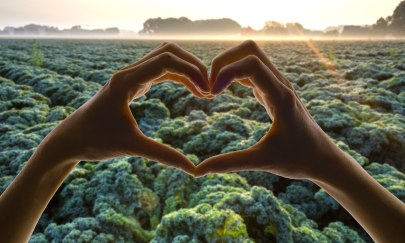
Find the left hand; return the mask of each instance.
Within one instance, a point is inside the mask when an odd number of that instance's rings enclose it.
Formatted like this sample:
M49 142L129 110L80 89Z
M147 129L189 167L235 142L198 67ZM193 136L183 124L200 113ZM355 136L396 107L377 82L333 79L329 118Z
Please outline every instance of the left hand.
M174 44L164 43L137 62L118 71L98 93L58 125L43 141L38 152L52 158L56 161L102 160L122 156L140 156L172 166L179 168L193 175L194 165L183 154L173 148L155 141L145 136L140 130L128 106L131 101L145 94L150 88L153 83L171 80L183 83L193 94L199 97L204 97L209 90L207 78L207 71L203 63L197 58Z

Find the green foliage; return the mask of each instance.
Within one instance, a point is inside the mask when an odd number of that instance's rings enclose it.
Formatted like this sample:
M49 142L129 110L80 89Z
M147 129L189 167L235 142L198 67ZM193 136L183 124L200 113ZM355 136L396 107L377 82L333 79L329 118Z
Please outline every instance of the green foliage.
M365 167L366 171L372 175L377 181L392 193L402 201L405 202L405 174L397 170L393 167L387 164L372 163Z
M160 127L163 122L170 116L170 112L166 107L160 100L156 99L150 99L145 101L140 100L134 101L136 102L131 103L130 108L132 112L138 121L138 125L141 130L145 135L149 136Z
M33 41L32 45L31 62L32 65L38 67L42 67L43 65L43 57L40 51L38 46L38 42L37 41Z
M395 48L392 48L390 51L390 55L392 56L396 56L398 52L399 51Z
M271 242L372 242L367 235L341 206L323 190L308 181L294 181L266 172L250 171L213 175L195 179L179 170L141 158L121 158L97 163L81 162L64 182L48 206L35 229L30 242ZM270 42L263 45L264 51L270 54L275 64L292 83L302 101L321 127L341 149L350 155L380 183L405 203L405 183L403 159L405 155L405 62L404 42L316 42L317 47L332 59L334 65L343 78L337 79L303 42L284 43ZM0 192L4 191L25 164L43 138L61 121L95 94L117 69L138 59L154 47L153 42L41 40L41 48L35 44L43 65L33 65L32 60L33 42L28 40L1 40L0 59ZM234 82L223 94L209 100L196 98L181 84L166 82L153 85L146 95L130 104L130 108L143 132L147 135L179 149L196 164L209 156L245 148L255 144L271 127L271 122L265 110L254 98L251 90ZM186 42L181 45L197 54L208 65L216 53L234 45L228 42L200 43Z
M242 118L229 112L215 113L208 117L204 112L198 111L191 111L189 115L169 120L163 122L161 126L152 136L160 139L165 143L169 144L175 147L180 147L185 153L197 155L201 160L217 154L246 148L256 143L269 129L267 125Z
M324 217L328 213L332 213L332 211L340 209L340 205L322 189L321 190L310 181L295 181L287 187L285 192L278 194L278 198L284 202L290 204L301 211L305 213L307 217L317 221Z
M179 240L179 236L183 238L183 239L213 242L217 241L226 242L253 242L248 235L247 230L242 218L233 211L228 209L220 210L213 208L207 204L201 204L196 207L189 209L182 209L164 216L156 231L156 236L152 242L170 242Z
M394 30L396 34L401 35L399 34L403 34L403 30L405 26L405 1L401 1L397 7L395 9L392 16L392 22L390 27Z

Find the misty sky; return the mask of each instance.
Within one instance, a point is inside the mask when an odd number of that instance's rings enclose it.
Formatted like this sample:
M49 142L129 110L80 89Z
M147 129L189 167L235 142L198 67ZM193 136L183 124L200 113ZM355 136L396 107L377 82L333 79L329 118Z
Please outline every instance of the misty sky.
M265 21L272 20L283 22L301 22L306 28L323 30L325 27L346 24L372 24L380 17L390 16L401 0L286 0L249 0L245 1L241 0L228 1L224 0L205 0L200 2L189 0L172 0L168 1L162 0L0 0L0 28L7 26L20 26L33 23L56 26L62 28L69 28L73 25L81 25L85 28L98 28L115 27L136 31L142 29L142 24L147 18L156 17L187 17L193 20L226 17L236 20L243 26L251 26L259 30Z

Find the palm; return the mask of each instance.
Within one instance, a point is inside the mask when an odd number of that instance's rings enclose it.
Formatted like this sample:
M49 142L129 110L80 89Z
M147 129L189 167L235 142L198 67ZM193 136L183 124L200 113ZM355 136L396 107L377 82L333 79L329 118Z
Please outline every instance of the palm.
M50 150L54 150L65 160L101 160L124 156L140 156L172 166L179 168L191 174L194 172L194 165L183 154L167 145L162 144L147 137L141 132L129 108L128 104L146 93L154 82L161 82L168 79L182 83L196 96L203 97L201 89L209 87L206 80L206 70L197 66L202 66L197 58L186 52L175 45L164 44L138 62L120 70L110 80L96 95L68 117L48 135L53 141Z
M320 165L313 161L325 161L328 157L328 151L333 149L334 145L312 118L296 94L290 82L281 75L266 56L254 42L248 41L235 48L228 50L214 59L211 74L212 93L219 94L235 80L246 86L251 87L256 98L266 109L273 122L270 130L258 143L247 149L230 153L215 156L204 161L197 166L196 173L199 176L209 173L249 170L258 170L271 172L289 178L310 178Z
M266 171L289 178L300 179L307 177L313 171L313 157L323 153L320 151L316 151L319 147L318 142L322 132L320 128L304 113L303 115L301 107L296 107L293 111L289 111L289 114L284 114L285 117L281 118L276 115L273 123L269 131L256 146L260 149L257 159L258 167Z

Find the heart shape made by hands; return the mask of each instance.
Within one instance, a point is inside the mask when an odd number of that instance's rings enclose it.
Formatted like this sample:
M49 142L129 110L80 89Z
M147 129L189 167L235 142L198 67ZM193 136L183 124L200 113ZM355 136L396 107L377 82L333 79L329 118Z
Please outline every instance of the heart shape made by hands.
M178 168L194 176L201 176L209 173L248 170L258 170L271 172L289 178L310 178L322 164L318 162L330 160L330 151L336 151L336 147L314 120L301 102L292 85L275 67L263 51L252 41L246 41L241 44L225 51L213 59L209 78L206 66L196 57L175 44L164 43L138 61L118 71L96 95L67 118L49 134L48 140L54 140L56 145L52 145L50 150L58 156L68 160L77 161L84 160L97 161L122 156L140 156ZM167 80L181 82L197 97L210 99L221 93L234 81L251 88L255 97L265 109L272 121L271 128L257 143L246 149L213 156L203 161L196 166L185 156L175 149L145 136L141 131L128 105L135 99L144 95L150 88L152 83L163 82Z
M273 123L269 131L254 145L246 149L217 155L207 159L194 168L193 175L200 176L210 173L221 172L231 172L245 170L258 170L267 171L290 178L304 178L311 174L314 168L313 153L323 155L324 147L333 148L334 144L328 138L312 118L309 113L301 102L292 85L276 68L254 41L246 41L241 44L224 52L213 59L209 79L207 74L205 65L200 61L174 44L166 44L165 53L169 50L182 59L198 67L202 77L207 77L209 89L190 72L183 75L175 74L177 70L173 70L159 78L158 82L170 79L182 82L196 96L202 98L212 98L221 93L235 81L253 89L253 93L260 104L264 106ZM172 56L168 59L178 58ZM194 78L194 82L189 80Z

